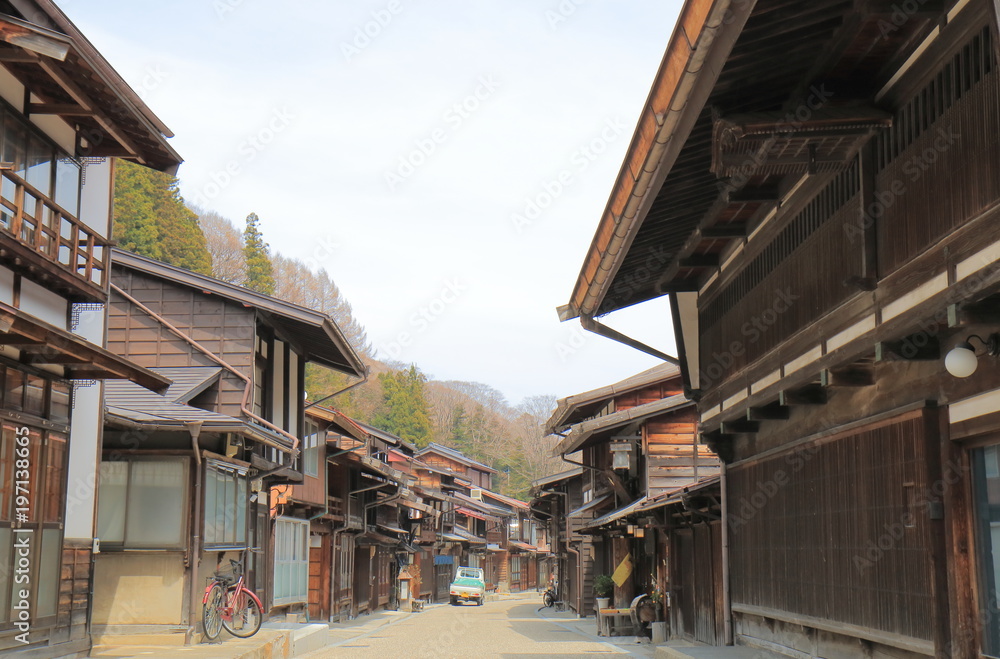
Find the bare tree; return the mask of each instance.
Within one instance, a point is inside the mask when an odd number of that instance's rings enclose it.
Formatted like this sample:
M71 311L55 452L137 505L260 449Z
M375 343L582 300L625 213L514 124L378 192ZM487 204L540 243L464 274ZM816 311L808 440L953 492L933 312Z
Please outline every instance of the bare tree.
M199 211L199 225L205 237L207 248L212 258L212 275L218 279L241 286L245 285L247 280L247 273L242 234L230 221L214 211Z

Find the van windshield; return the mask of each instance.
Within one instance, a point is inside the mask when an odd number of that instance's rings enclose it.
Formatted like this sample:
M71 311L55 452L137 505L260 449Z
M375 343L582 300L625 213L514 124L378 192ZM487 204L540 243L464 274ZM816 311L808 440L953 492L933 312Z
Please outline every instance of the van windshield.
M460 569L458 572L458 578L471 578L476 579L481 578L479 569Z

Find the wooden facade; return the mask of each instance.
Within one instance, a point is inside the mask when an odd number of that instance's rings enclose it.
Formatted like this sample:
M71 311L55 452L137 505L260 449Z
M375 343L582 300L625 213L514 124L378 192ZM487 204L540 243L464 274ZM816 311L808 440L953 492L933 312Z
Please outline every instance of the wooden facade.
M53 3L31 1L6 4L0 22L7 37L0 45L0 134L6 155L0 183L0 452L0 654L35 659L88 656L93 640L88 613L93 605L96 492L99 464L103 381L122 380L162 392L170 381L105 349L106 304L109 290L114 160L108 156L121 156L160 171L174 171L181 159L168 144L169 130L118 76L106 60Z
M678 528L678 562L689 565L704 548L724 543L723 618L688 601L675 614L675 632L698 641L749 645L794 656L1000 657L1000 630L995 607L996 450L998 445L997 302L1000 298L1000 79L995 5L985 0L915 4L910 11L877 3L822 3L790 8L767 0L751 3L687 2L665 61L698 65L661 68L654 86L647 118L678 114L636 135L601 224L618 221L628 249L617 252L599 230L563 318L589 317L669 293L687 391L697 402L700 437L726 462L720 533ZM970 340L979 357L975 374L961 379L946 372L944 356ZM652 186L639 185L624 172L659 172ZM621 201L634 192L647 210L626 209ZM649 276L636 284L637 267L646 266Z

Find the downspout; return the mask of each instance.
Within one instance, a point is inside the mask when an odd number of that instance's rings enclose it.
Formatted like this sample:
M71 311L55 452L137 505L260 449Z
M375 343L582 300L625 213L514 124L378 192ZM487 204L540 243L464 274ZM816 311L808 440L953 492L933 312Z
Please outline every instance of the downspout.
M670 363L679 366L681 365L678 358L667 354L607 326L602 324L592 317L585 315L580 318L581 326L588 331L612 340Z
M721 515L722 519L721 534L723 601L724 633L724 644L730 646L734 644L734 634L731 601L730 570L728 498L727 475L727 465L722 461L721 466L720 493L721 497Z
M316 401L305 405L304 410L320 404L334 397L347 392L363 384L368 381L370 374L370 370L366 368L362 379L359 381L326 396Z
M190 434L192 449L195 458L196 468L193 500L194 506L192 521L191 555L188 564L191 573L188 585L190 607L188 631L186 642L192 642L196 629L195 617L201 603L195 583L200 565L201 541L200 533L202 504L201 500L202 480L202 462L198 441L201 431L202 425L201 421L185 423Z
M228 371L244 381L245 385L243 397L241 403L241 411L244 415L288 439L292 442L291 455L297 455L299 442L298 438L252 412L248 406L253 383L249 377L205 348L185 333L148 307L127 293L115 284L110 284L112 290L140 309L194 348Z

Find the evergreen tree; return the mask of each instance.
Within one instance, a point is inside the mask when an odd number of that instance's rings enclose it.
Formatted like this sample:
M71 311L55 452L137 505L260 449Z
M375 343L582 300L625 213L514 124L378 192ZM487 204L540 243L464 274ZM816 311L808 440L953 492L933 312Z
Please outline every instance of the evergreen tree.
M425 393L426 378L412 364L408 370L383 373L379 374L378 379L382 387L383 407L374 417L373 425L396 435L421 447L431 443L432 425Z
M113 237L123 249L199 273L210 275L212 270L212 260L195 213L186 207L180 195L177 178L124 160L117 160L116 165L113 229Z
M273 265L270 259L268 243L264 242L259 226L259 219L256 213L250 213L246 219L246 227L244 233L244 251L246 263L246 286L251 289L264 294L273 295L275 288Z

